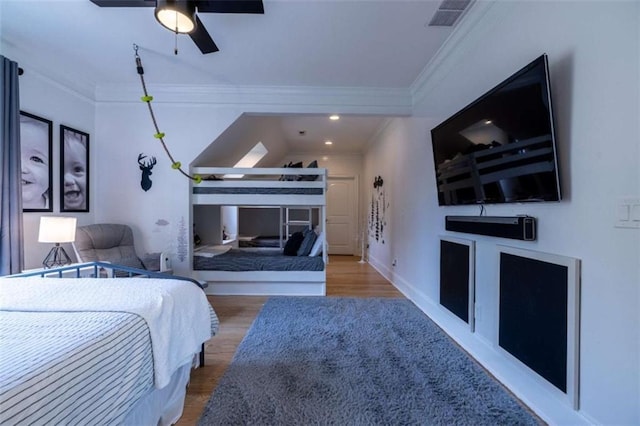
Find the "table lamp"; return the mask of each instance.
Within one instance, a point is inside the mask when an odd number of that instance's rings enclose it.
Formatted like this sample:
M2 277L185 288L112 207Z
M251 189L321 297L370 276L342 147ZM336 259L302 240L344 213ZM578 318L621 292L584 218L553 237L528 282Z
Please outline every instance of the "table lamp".
M63 248L59 243L67 243L75 241L76 225L77 219L74 217L62 217L42 216L40 221L38 241L42 243L55 243L55 245L43 261L44 268L48 268L66 265L72 263L71 260Z

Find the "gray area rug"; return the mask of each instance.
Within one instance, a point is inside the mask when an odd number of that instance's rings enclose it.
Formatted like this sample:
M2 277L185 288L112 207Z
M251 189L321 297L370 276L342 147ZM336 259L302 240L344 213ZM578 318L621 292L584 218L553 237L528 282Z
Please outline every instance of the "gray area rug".
M213 393L199 421L199 425L535 425L540 423L494 379L481 368L412 303L404 299L373 299L318 297L272 297L264 306L238 348L231 364Z

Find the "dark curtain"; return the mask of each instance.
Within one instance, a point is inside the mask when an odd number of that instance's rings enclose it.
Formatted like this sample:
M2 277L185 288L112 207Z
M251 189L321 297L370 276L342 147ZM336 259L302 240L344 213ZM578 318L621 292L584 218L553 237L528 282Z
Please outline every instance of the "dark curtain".
M21 177L19 106L18 64L0 55L2 63L0 70L0 97L2 101L0 105L0 135L1 141L0 160L0 276L21 272L24 264Z

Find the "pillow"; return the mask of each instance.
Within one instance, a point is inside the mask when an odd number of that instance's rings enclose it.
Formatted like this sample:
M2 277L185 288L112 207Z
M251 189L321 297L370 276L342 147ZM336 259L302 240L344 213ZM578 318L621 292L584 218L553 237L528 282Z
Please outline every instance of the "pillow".
M145 268L141 261L138 257L129 257L125 258L122 258L116 261L112 262L112 263L123 266L136 268L139 269L145 269Z
M313 181L317 180L318 176L319 175L300 175L298 179L298 180L305 181ZM317 160L313 160L307 167L308 168L317 168L318 166Z
M304 238L302 242L300 247L297 252L297 256L308 256L317 238L317 234L311 229L306 229L303 234Z
M140 269L145 269L145 268L141 261L138 257L129 257L125 258L122 258L111 263L118 265ZM116 277L125 277L129 276L129 272L120 271L116 271L115 274Z
M207 257L209 258L212 257L223 254L227 252L231 249L231 245L205 245L194 249L194 256Z
M294 232L291 236L287 241L283 250L283 254L289 256L297 256L297 252L301 245L304 238L303 232Z
M302 162L292 163L294 162L289 162L289 164L282 167L287 168L302 168L303 166ZM297 179L297 177L293 175L282 175L279 180L284 181L292 181Z
M292 163L290 162L288 166L290 168L301 168L303 167L303 163L302 162ZM299 174L298 176L292 175L287 175L285 180L286 180L290 181L299 180Z
M143 256L139 258L144 268L145 269L151 271L160 271L161 267L160 262L161 264L161 257L162 253L147 253Z
M309 256L317 256L321 254L322 252L323 243L324 239L324 232L320 232L320 233L317 237L309 253Z

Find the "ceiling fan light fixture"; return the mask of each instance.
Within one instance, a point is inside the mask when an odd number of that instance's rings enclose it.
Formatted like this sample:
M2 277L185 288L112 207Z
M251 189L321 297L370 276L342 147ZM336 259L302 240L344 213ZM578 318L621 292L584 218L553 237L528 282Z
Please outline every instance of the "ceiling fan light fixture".
M195 28L195 2L184 0L157 0L155 11L155 16L159 23L169 30L178 33L191 33Z

